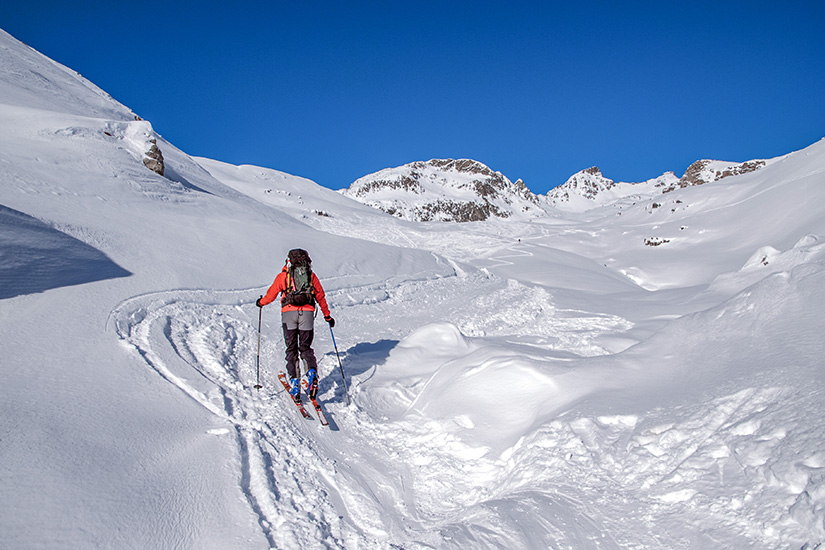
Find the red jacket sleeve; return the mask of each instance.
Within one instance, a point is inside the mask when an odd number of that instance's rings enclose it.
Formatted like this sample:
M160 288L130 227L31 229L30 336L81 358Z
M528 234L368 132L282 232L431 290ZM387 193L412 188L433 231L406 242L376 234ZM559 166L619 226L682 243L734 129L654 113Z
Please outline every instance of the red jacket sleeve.
M327 303L325 297L325 293L323 288L319 280L313 271L312 276L312 282L315 294L315 298L317 303L320 307L323 314L326 317L330 316L330 311Z
M269 288L267 292L261 300L260 302L262 306L267 305L275 301L279 293L283 292L286 288L286 272L285 268L276 277L273 283Z

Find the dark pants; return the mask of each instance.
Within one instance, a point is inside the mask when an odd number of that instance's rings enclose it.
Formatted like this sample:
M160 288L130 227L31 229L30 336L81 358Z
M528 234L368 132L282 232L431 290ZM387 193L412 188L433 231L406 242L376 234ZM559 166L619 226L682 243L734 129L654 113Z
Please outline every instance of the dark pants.
M317 369L317 362L312 346L314 334L313 324L314 320L314 311L300 311L282 311L282 324L286 349L285 358L290 379L300 377L301 373L298 363L299 356L306 364L307 369Z

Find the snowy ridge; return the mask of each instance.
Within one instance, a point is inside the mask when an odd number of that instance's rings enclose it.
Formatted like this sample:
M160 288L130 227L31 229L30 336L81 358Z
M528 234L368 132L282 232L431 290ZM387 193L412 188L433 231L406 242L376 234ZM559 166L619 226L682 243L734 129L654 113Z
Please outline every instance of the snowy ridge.
M672 172L668 172L659 177L640 183L618 183L605 177L597 167L592 167L571 176L564 184L549 191L546 197L551 206L568 211L583 211L610 203L626 197L642 197L664 192L664 189L674 187L679 180Z
M700 185L720 180L732 176L744 174L763 168L768 164L779 160L778 158L769 160L753 160L741 163L735 163L710 160L706 159L697 161L689 166L684 175L680 178L678 186L683 187L694 185ZM663 192L672 191L676 186L672 186Z
M597 167L592 167L574 174L562 185L547 192L547 199L550 205L568 212L579 212L607 205L628 197L639 199L665 193L669 193L678 188L682 188L714 182L725 178L749 173L762 168L783 158L779 157L771 160L753 160L741 163L709 160L699 160L692 164L680 179L672 172L667 172L658 177L638 183L616 182L605 177Z
M130 110L116 101L108 94L76 72L47 58L0 29L0 96L3 104L46 110L59 113L98 117L120 121L135 120L136 115Z
M822 358L825 353L825 140L715 184L666 187L676 176L628 187L591 172L578 179L579 190L593 185L595 208L572 207L541 214L528 194L494 193L490 202L513 214L470 224L433 224L401 219L284 172L190 157L72 72L0 33L0 342L3 350L0 428L0 548L583 548L735 548L815 550L825 545L825 381ZM296 245L309 250L336 320L335 335L318 319L314 343L321 376L319 394L332 429L301 418L275 379L284 355L279 310L254 306ZM422 194L477 201L472 183L497 177L472 161L441 161L416 168ZM147 169L142 159L153 138L164 154L165 176ZM696 171L703 182L727 170L710 162ZM344 396L339 358L354 400L349 407ZM393 199L391 188L371 190Z
M343 194L400 218L415 221L455 221L460 222L485 220L492 217L507 218L514 216L519 218L540 216L544 214L537 197L529 191L520 179L514 184L503 175L476 161L465 159L433 159L426 162L416 162L395 168L386 169L356 180Z

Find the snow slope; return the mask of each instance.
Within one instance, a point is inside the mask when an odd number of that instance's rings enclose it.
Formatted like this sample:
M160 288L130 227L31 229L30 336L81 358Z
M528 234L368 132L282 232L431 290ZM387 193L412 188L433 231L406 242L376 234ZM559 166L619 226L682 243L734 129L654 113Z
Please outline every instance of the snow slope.
M754 172L658 196L626 197L583 212L555 212L534 220L493 220L468 224L410 223L371 209L307 180L268 169L191 158L84 79L0 32L0 338L3 382L0 415L0 548L819 548L825 541L825 421L822 402L825 304L825 142L818 142ZM319 321L314 342L322 376L320 392L332 429L301 419L275 380L283 353L278 310L261 310L260 371L256 370L259 310L253 305L280 268L287 249L308 248L336 319L335 336ZM146 142L154 137L165 157L167 178L150 171L141 163ZM338 356L354 403L347 404Z

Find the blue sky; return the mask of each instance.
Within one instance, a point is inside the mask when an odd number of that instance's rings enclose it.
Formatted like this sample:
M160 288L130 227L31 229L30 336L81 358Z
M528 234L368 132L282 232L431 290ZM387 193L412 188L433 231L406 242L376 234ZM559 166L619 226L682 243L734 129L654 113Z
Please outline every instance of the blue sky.
M805 147L825 136L825 2L563 2L211 2L122 2L100 1L74 2L5 2L0 9L0 27L45 54L84 75L154 125L156 131L188 153L237 164L255 164L306 177L335 190L380 169L432 158L473 158L515 180L521 177L533 192L544 193L578 171L597 164L609 179L639 182L671 170L680 176L691 162L703 158L737 161L778 156Z

